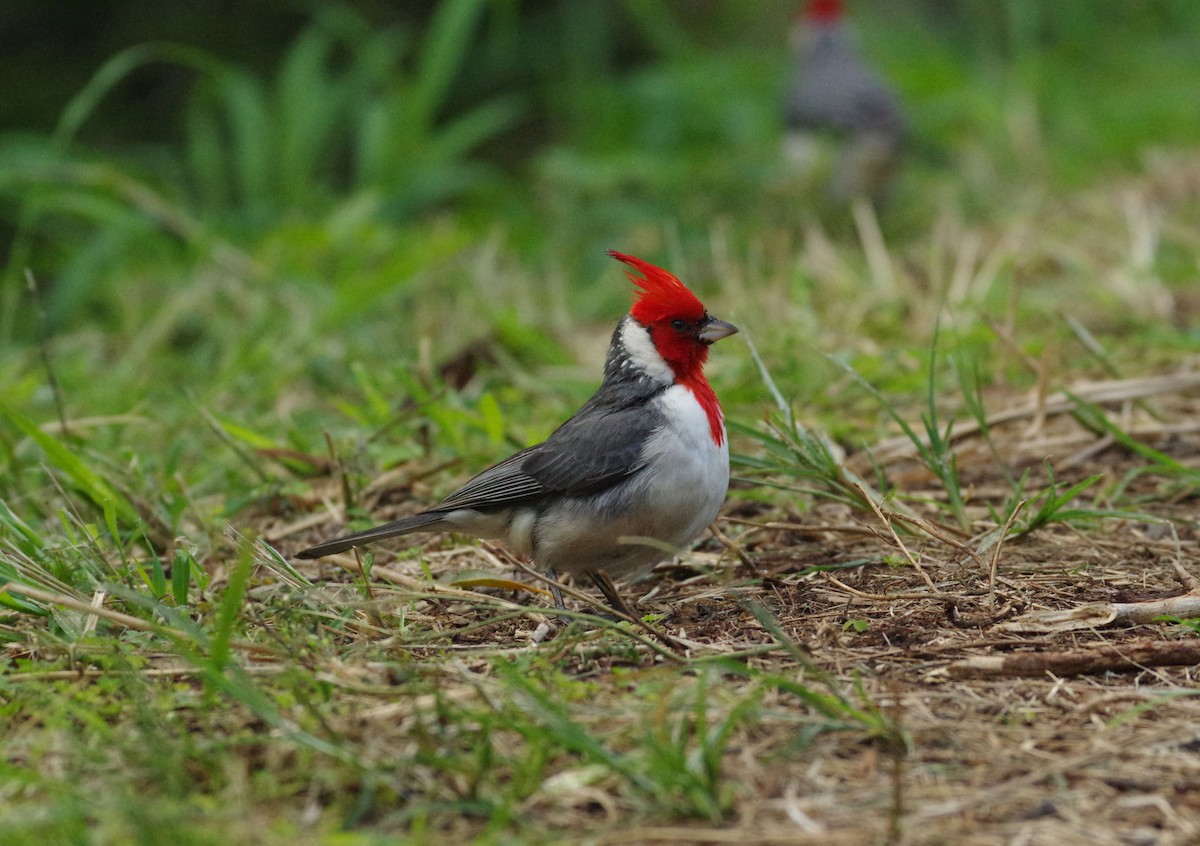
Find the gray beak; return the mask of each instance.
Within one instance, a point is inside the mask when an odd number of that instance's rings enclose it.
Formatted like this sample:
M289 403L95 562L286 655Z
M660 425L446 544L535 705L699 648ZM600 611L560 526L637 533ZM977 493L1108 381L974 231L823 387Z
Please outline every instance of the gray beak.
M727 322L714 318L710 318L697 335L702 342L709 344L734 334L739 331L737 327Z

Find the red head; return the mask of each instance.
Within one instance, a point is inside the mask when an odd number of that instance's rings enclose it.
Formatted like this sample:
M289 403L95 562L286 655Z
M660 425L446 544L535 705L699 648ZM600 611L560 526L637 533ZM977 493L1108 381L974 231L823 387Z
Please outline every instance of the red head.
M690 321L699 321L707 315L703 305L687 287L674 275L639 258L609 250L608 255L639 271L641 276L626 270L626 275L639 290L636 294L636 300L631 310L631 315L643 325L649 327L661 321L681 318Z
M808 0L803 10L803 18L807 21L815 23L834 23L841 19L843 12L842 0Z
M638 323L647 328L657 351L675 372L678 381L685 381L699 372L707 358L707 349L712 343L737 331L736 327L711 317L703 305L687 287L673 274L638 258L610 250L608 254L638 271L641 276L626 270L626 275L638 290L630 314Z
M707 358L709 344L701 340L699 333L709 318L703 305L687 287L672 274L641 259L609 250L609 255L639 271L641 276L626 270L626 275L638 290L630 314L640 324L647 328L657 351L674 371L678 380L683 380L700 371Z

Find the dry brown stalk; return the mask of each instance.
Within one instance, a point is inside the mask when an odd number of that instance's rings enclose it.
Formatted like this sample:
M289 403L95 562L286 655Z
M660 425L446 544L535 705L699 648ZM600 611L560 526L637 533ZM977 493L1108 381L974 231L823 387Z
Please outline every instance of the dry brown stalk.
M1058 632L1097 628L1108 626L1148 624L1163 616L1185 618L1200 617L1200 593L1189 593L1181 595L1153 600L1124 603L1099 602L1082 604L1071 608L1034 613L1020 619L1006 623L999 627L1002 631L1017 632Z
M1085 649L1051 652L1024 652L1005 655L977 655L950 664L944 671L953 678L1040 677L1048 674L1059 677L1108 672L1136 671L1149 667L1200 665L1200 639L1176 641L1144 641L1140 643L1116 645L1105 644Z

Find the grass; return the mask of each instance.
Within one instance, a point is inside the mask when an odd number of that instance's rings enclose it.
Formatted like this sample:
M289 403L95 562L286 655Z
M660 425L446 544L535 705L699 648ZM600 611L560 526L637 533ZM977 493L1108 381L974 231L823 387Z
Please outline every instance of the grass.
M1010 20L1017 59L990 75L946 47L917 51L903 87L931 98L920 120L961 169L916 155L893 209L858 217L768 191L769 105L737 98L761 81L742 45L699 58L672 17L642 12L667 59L635 72L631 85L605 87L583 57L563 86L600 87L611 122L585 143L559 139L533 155L519 201L496 198L491 174L449 201L394 192L379 173L347 189L317 150L294 150L288 132L309 124L290 90L365 83L360 142L402 132L365 114L415 90L412 143L438 167L466 162L519 102L502 98L476 112L446 111L483 4L450 2L397 77L323 61L331 44L370 44L385 67L405 43L341 17L314 25L267 79L226 67L202 80L184 142L196 194L126 158L83 152L77 143L37 151L54 163L24 210L15 257L33 264L34 293L10 264L0 360L0 716L7 728L0 768L0 826L7 842L518 842L702 840L753 834L805 842L912 842L1084 834L1195 829L1194 809L1163 785L1182 783L1193 716L1186 668L1079 679L962 680L943 675L958 656L1171 636L1157 626L1032 640L989 629L1005 607L1059 607L1115 594L1177 592L1169 562L1195 557L1195 344L1200 156L1097 129L1094 172L1081 174L1068 153L1083 97L1028 136L1020 108L991 105L993 90L1069 57L1030 53L1029 19ZM298 563L290 555L318 537L434 500L484 465L543 437L593 391L610 327L625 307L624 283L597 243L661 259L754 342L715 347L709 372L730 419L737 479L720 530L645 583L647 609L688 648L682 657L583 606L560 617L528 591L488 587L511 575L501 551L466 539L435 535L354 558ZM287 112L265 151L212 143L213 135ZM1095 85L1103 115L1129 111L1129 93L1072 70L1076 94ZM104 108L101 88L87 89L63 117L72 137ZM923 34L900 26L879 60L896 65ZM126 54L97 77L117 85L137 65ZM36 296L48 317L27 325L13 316ZM583 109L567 121L583 134L604 118ZM1140 30L1128 51L1159 49L1158 36ZM1014 171L1015 153L1036 142L1037 162ZM1174 87L1144 108L1173 115ZM252 164L265 157L289 168L287 179ZM251 186L272 214L237 201ZM1013 98L1044 94L1036 74ZM22 184L10 157L0 187Z

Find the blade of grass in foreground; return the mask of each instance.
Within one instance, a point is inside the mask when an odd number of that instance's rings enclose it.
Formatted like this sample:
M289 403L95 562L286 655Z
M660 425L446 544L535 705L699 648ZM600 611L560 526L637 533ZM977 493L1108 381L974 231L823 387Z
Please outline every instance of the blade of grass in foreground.
M649 780L635 769L631 761L607 747L589 733L587 729L574 720L562 704L554 701L515 666L507 662L496 662L495 667L498 678L519 696L525 711L537 720L537 728L549 734L563 748L580 755L584 760L597 762L628 780L641 790L652 793L654 787ZM521 731L522 727L517 725L516 730Z
M7 419L41 448L51 466L63 472L80 492L103 512L110 509L115 516L134 524L140 521L136 509L78 456L59 440L44 431L31 420L5 404L0 403L0 415Z

